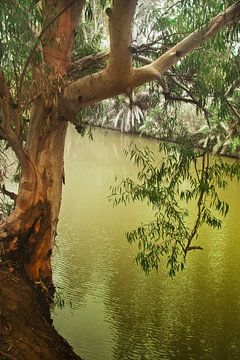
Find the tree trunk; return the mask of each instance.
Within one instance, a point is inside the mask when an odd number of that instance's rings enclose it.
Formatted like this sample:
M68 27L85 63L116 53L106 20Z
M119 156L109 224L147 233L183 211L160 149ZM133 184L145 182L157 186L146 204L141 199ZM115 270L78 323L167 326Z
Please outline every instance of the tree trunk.
M71 347L67 343L56 331L52 326L49 310L49 306L44 297L41 288L34 288L30 281L15 271L12 273L0 266L0 359L21 360L63 360L80 359L80 357L74 353Z
M62 189L64 144L66 135L67 123L59 114L59 96L63 86L63 78L71 63L71 56L76 30L85 1L59 0L61 1L45 0L43 4L43 27L39 38L42 42L42 54L45 62L41 65L32 63L33 70L32 89L37 88L37 94L42 93L37 98L32 107L25 150L21 149L21 144L15 140L15 133L9 127L7 123L9 112L6 111L5 128L5 137L11 140L13 149L18 156L22 171L15 208L5 223L0 226L0 255L2 259L14 261L32 281L42 281L50 288L52 283L51 256L60 206ZM2 105L8 106L9 93L7 84L2 74L0 83L5 101ZM20 103L24 77L27 68L32 60L33 51L29 56L22 73L19 83Z
M18 133L10 127L9 118L9 102L10 94L7 83L0 71L0 81L2 96L1 106L5 106L4 120L1 125L1 135L13 149L18 158L21 169L21 174L15 208L6 221L0 227L0 258L5 265L5 269L0 268L0 359L55 359L80 359L73 352L69 345L58 335L51 325L49 306L51 300L52 279L51 256L55 238L62 193L64 147L67 128L67 121L59 115L59 96L63 86L63 78L71 62L71 53L76 29L85 0L62 0L58 1L46 0L43 4L43 30L38 38L43 40L41 49L44 60L44 64L34 64L31 52L23 70L19 82L19 103L21 103L24 86L24 77L30 62L33 70L32 87L36 89L36 99L33 103L26 142L23 150L20 139L20 129Z
M51 257L58 219L62 192L64 147L67 128L67 122L60 119L58 113L46 108L40 98L33 106L25 150L29 165L28 171L22 173L15 209L0 230L1 241L0 252L5 264L5 268L0 267L0 358L13 359L54 359L58 360L73 359L80 359L68 344L55 330L52 326L49 309L52 299L53 287L52 282Z
M39 110L42 109L42 121L37 121L35 127L34 120L27 142L27 150L31 161L35 164L38 174L38 178L39 188L37 194L37 200L39 208L42 212L40 216L34 220L34 233L29 240L29 245L30 253L24 263L26 272L31 279L35 280L40 278L45 280L49 284L52 278L50 261L56 232L56 228L60 207L62 191L62 185L64 173L64 147L67 128L67 122L59 119L58 113L53 113L47 114L41 102L36 104L36 108L33 111L33 118L39 116ZM43 127L42 123L46 124Z
M0 249L1 255L9 258L20 266L32 281L41 281L51 288L52 275L51 268L51 257L58 219L62 191L64 146L67 127L67 122L59 119L58 113L51 110L46 109L41 98L33 105L32 114L26 146L26 152L29 163L29 172L22 174L15 209L0 230L0 235L2 239L2 245Z

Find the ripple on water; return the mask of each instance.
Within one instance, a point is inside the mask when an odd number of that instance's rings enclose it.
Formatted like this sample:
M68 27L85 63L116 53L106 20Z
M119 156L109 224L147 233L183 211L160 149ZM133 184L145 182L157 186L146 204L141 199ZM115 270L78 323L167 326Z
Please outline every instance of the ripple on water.
M124 238L124 233L148 218L149 213L145 206L116 209L112 210L107 201L108 187L113 181L115 175L133 173L133 167L126 162L121 153L123 146L117 134L110 134L108 142L99 130L93 143L89 144L86 139L74 138L75 145L71 148L71 142L67 146L66 166L69 174L74 175L72 181L70 175L64 191L60 222L58 229L57 247L54 256L54 280L65 303L64 309L55 308L53 315L55 324L61 333L86 360L130 359L137 360L149 359L154 360L190 360L240 360L239 336L240 332L240 261L240 247L238 226L239 196L238 186L232 186L226 197L232 209L224 227L218 233L203 228L200 237L205 251L189 254L187 270L172 280L166 276L164 266L162 271L145 276L134 263L135 249L127 244ZM144 144L147 140L141 139L140 143ZM101 158L96 161L96 155ZM99 149L103 149L100 155Z

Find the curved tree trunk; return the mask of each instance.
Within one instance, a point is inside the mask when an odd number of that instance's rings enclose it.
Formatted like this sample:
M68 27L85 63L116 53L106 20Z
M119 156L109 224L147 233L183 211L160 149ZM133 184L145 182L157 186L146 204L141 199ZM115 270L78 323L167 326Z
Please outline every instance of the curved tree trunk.
M59 120L58 114L48 114L41 100L38 100L33 108L26 148L27 157L31 165L28 174L23 174L20 181L20 185L15 208L5 224L0 228L0 233L2 244L0 251L2 256L17 262L19 266L23 268L30 279L34 281L43 281L47 286L51 286L52 277L50 261L53 247L61 200L62 189L64 145L65 141L67 126L67 122Z
M33 78L32 87L40 87L42 95L37 97L32 107L27 139L24 150L16 148L16 143L12 142L21 157L21 176L15 209L4 224L0 226L0 255L2 259L7 259L17 263L32 281L43 281L47 287L51 288L52 279L51 262L52 249L55 236L61 199L62 187L64 146L68 119L63 119L59 114L59 97L63 84L61 80L66 73L71 63L71 55L76 29L85 0L74 1L70 0L44 0L43 5L43 28L39 37L42 41L42 53L44 60L44 65L33 64ZM2 90L6 99L10 96L6 82L2 82ZM26 66L22 74L19 85L20 101ZM32 61L31 52L26 67ZM11 131L11 138L15 139ZM21 142L17 144L21 149Z
M39 38L42 42L41 47L44 64L34 64L32 56L36 47L31 52L23 69L19 82L18 102L21 104L24 87L24 79L28 67L31 63L33 70L32 88L36 90L36 97L32 107L26 142L23 149L20 138L21 129L16 126L13 130L10 125L10 92L3 73L0 68L0 106L4 112L3 120L0 128L1 138L7 140L18 158L21 169L19 187L14 210L4 223L0 225L0 258L6 269L0 268L0 358L13 359L57 359L80 359L73 352L70 346L56 333L51 324L49 308L52 300L50 294L53 289L52 282L51 257L57 225L62 192L64 147L67 128L67 116L64 120L59 114L59 96L63 86L62 79L71 63L71 55L76 29L85 0L74 1L70 0L43 0L43 27Z

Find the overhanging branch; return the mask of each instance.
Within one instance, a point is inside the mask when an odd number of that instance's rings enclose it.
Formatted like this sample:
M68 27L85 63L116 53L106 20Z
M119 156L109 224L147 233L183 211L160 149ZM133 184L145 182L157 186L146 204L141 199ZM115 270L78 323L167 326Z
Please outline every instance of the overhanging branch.
M161 56L149 66L152 68L154 74L156 70L160 75L162 73L178 62L179 60L188 54L188 53L197 48L204 42L215 35L226 26L234 22L238 22L240 19L240 1L237 2L215 17L205 26L194 32L188 36Z
M106 63L109 58L109 53L107 52L99 52L99 53L86 56L72 63L70 68L68 69L67 73L67 77L70 78L83 77L84 72L87 72L87 74L92 74L93 70L98 71L106 67Z
M161 79L162 74L190 52L199 47L203 42L217 34L221 29L230 24L240 20L240 0L215 17L205 26L191 34L150 64L144 66L136 69L131 69L131 56L126 46L129 42L130 37L129 32L131 28L131 23L136 4L134 0L130 1L122 0L115 0L113 9L110 13L110 18L119 7L119 19L124 11L120 9L122 5L131 3L128 8L130 13L127 17L128 21L127 34L125 38L123 34L124 29L124 22L120 23L116 17L117 25L115 29L112 22L110 26L110 32L114 33L121 24L120 30L124 40L118 46L115 42L118 38L116 33L112 38L111 53L108 67L100 72L80 79L73 82L66 86L63 96L61 113L68 119L70 114L71 118L84 107L110 97L116 96L136 87L148 82ZM123 74L123 78L118 74Z

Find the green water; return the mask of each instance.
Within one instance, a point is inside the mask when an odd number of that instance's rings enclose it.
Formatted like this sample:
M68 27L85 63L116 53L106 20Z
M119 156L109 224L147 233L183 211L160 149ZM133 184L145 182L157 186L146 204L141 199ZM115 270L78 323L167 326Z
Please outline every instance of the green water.
M230 205L230 212L221 230L202 229L201 234L204 251L189 254L187 269L173 280L168 277L164 266L158 274L154 272L147 276L134 263L135 249L128 244L123 234L140 223L146 221L151 215L146 206L140 205L113 209L106 198L109 194L109 186L113 184L115 175L130 175L135 173L134 166L125 159L122 153L123 148L133 140L140 145L148 144L154 151L158 148L154 140L137 138L99 129L94 132L94 141L83 138L71 128L68 134L65 162L66 184L64 188L60 220L58 228L57 246L54 256L54 279L65 305L63 309L56 307L53 313L55 326L85 360L132 359L146 360L191 359L240 360L240 277L239 194L240 184L234 183L230 185L225 195L225 199Z

